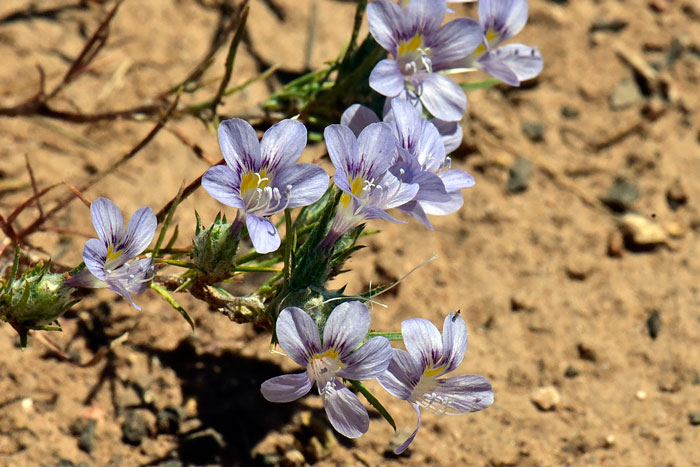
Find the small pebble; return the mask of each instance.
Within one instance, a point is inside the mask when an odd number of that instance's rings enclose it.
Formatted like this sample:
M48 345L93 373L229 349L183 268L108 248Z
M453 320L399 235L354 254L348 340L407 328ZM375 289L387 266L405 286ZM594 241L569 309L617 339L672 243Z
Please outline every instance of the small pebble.
M667 235L663 228L646 217L635 213L627 213L621 218L619 226L624 237L626 246L631 250L640 249L650 249L654 247L667 242Z
M593 263L583 258L578 258L571 261L566 265L565 270L568 277L572 280L579 281L583 281L587 279L593 271L595 267Z
M657 310L653 310L646 322L647 327L649 334L652 339L656 339L658 336L660 331L661 325L660 312Z
M304 454L298 450L294 449L293 450L287 451L284 456L285 465L298 466L302 466L306 464Z
M564 106L561 110L561 115L565 118L571 120L578 118L580 114L579 110L577 108L570 106Z
M148 430L146 420L137 412L132 410L127 413L122 427L123 437L123 442L134 445L140 445L142 441L147 435Z
M696 426L700 426L700 412L691 412L688 414L688 418L691 425Z
M647 396L647 394L646 392L642 390L638 390L635 395L636 398L641 401L646 400Z
M540 387L531 394L531 400L536 407L542 411L549 411L555 409L561 399L561 397L558 391L555 387L550 385L551 386Z
M56 465L56 467L75 467L75 465L71 460L65 459L60 459Z
M589 29L589 32L596 32L600 31L617 33L626 27L628 23L625 19L599 19L594 22Z
M564 373L564 376L568 378L573 378L579 375L580 373L578 369L572 365L569 365L566 369Z
M669 222L664 224L664 229L671 237L676 238L681 238L684 236L685 232L683 227L680 223L676 222Z
M610 434L606 436L604 442L604 447L609 448L614 446L615 444L616 439L614 435Z
M651 121L655 121L666 113L666 104L659 96L654 96L646 102L642 108L642 115L646 118Z
M94 438L97 424L97 420L93 419L89 419L81 431L78 440L78 447L82 450L88 453L92 451L94 443Z
M595 362L597 361L597 354L595 350L587 344L583 343L578 343L577 348L578 354L580 359Z
M624 254L624 238L621 232L617 231L610 232L608 239L607 252L608 256L616 258L621 258Z
M524 158L518 158L509 170L509 176L507 184L507 189L509 193L520 193L526 191L529 185L533 172L533 166L531 162Z
M606 193L600 200L612 209L618 212L623 212L629 210L633 204L639 197L639 190L636 184L622 177L616 177Z
M533 300L521 293L518 293L510 297L511 311L516 312L522 311L533 312L537 310L537 307Z
M613 90L608 102L612 111L618 111L626 109L642 101L642 96L637 85L634 81L626 79L619 83Z
M220 464L220 453L226 445L222 435L212 428L208 428L204 430L189 434L180 441L180 449L181 457L186 464L193 464L197 465L204 464Z
M159 433L172 434L178 434L182 420L182 412L178 408L172 407L167 407L164 409L159 411L156 416L156 425Z
M674 211L683 206L687 203L688 199L687 193L680 179L676 179L666 190L666 199L669 206Z
M533 142L542 142L544 139L544 125L540 122L526 122L522 124L522 132L527 138Z

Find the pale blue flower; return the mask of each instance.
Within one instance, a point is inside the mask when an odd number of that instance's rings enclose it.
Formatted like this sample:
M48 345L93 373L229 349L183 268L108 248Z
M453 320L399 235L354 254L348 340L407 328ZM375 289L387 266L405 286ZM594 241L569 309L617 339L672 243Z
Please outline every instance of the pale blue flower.
M417 426L408 439L395 450L398 455L405 450L415 437L420 426L422 408L439 415L457 415L484 410L493 403L494 397L491 385L484 377L476 375L467 375L445 378L440 377L456 369L463 360L467 344L467 332L465 323L459 314L451 313L445 319L442 336L436 327L429 321L422 319L412 319L404 321L401 326L403 338L407 351L394 348L392 360L386 372L378 378L379 383L390 393L399 399L406 400L413 406L417 414Z
M372 123L362 130L357 138L347 126L335 124L325 128L324 136L329 155L336 170L334 177L334 184L343 191L330 231L322 243L322 248L329 249L341 235L368 219L382 219L394 222L399 222L388 214L385 210L402 205L414 198L420 187L416 184L403 182L388 170L397 156L396 142L390 126L385 123Z
M477 21L466 18L459 18L441 26L447 8L445 0L412 0L402 7L390 0L374 0L367 8L369 28L373 38L394 57L382 60L375 67L370 76L370 86L379 93L389 97L399 96L407 89L415 93L429 112L436 117L446 121L458 121L464 116L467 104L466 95L460 86L438 72L449 68L451 63L464 58L474 51L484 39Z
M295 307L285 308L279 315L276 325L276 333L280 346L289 357L307 370L303 373L284 375L269 379L262 384L261 393L270 402L291 402L307 394L315 383L322 398L326 413L333 427L340 433L350 438L357 438L369 429L369 414L355 394L338 379L366 380L375 378L385 372L392 357L392 350L388 340L383 337L374 337L362 344L369 330L370 312L362 302L355 301L342 303L332 311L325 324L322 340L314 320L304 311Z
M154 237L157 222L155 214L150 207L143 207L137 210L129 221L125 231L121 211L111 200L101 197L90 204L92 221L99 238L92 238L85 243L83 257L86 269L66 280L65 286L70 287L109 288L128 300L133 307L139 310L142 309L132 301L131 294L140 294L145 290L152 275L151 257L128 262L145 250Z
M222 121L219 128L219 143L227 165L212 166L203 176L202 185L209 194L221 203L239 209L233 230L240 230L244 219L254 247L260 253L268 253L279 249L281 241L277 227L266 217L286 209L310 205L319 199L328 187L329 177L322 168L314 164L297 164L306 143L306 129L302 123L294 120L284 120L270 127L259 142L254 128L246 121L236 118Z

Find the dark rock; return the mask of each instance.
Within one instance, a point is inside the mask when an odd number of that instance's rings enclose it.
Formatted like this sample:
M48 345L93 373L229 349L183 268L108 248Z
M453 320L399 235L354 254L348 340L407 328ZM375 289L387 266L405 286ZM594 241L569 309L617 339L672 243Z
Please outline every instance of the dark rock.
M689 423L694 426L700 426L700 412L690 412L688 415Z
M609 99L609 103L611 110L616 111L623 110L636 104L642 100L642 96L636 83L631 80L622 80L614 89Z
M680 179L676 179L669 187L666 192L666 199L669 206L674 211L686 204L688 200L688 196L686 192L684 187L681 182Z
M564 373L564 376L568 378L574 378L580 374L579 370L575 367L573 365L569 365L566 369Z
M126 443L138 446L147 435L148 431L147 424L144 418L136 411L129 411L126 416L122 427L123 435L123 441Z
M533 172L533 166L531 162L524 158L518 158L511 168L509 170L509 178L507 184L507 190L511 193L520 193L526 191L529 185Z
M568 4L569 0L548 0L552 3L558 4L560 5L564 5Z
M632 205L639 197L639 190L636 184L621 177L617 177L606 193L601 199L602 202L615 211L622 212L629 210Z
M183 416L181 410L175 407L167 407L164 409L159 411L156 416L156 424L158 433L165 434L176 434L179 432Z
M597 354L593 348L583 343L579 343L577 346L577 350L580 358L587 361L596 362L597 360Z
M540 122L526 122L522 124L522 131L525 136L530 140L534 142L540 142L544 140L544 125Z
M75 464L71 461L67 459L60 459L56 465L56 467L75 467Z
M666 60L666 64L669 68L673 66L682 56L685 50L684 44L677 38L673 38L667 54Z
M578 118L580 114L579 110L577 108L569 106L564 106L561 110L561 114L564 118L572 120Z
M603 19L596 19L589 29L589 32L596 32L600 31L607 32L611 32L615 33L619 32L627 26L628 22L623 19L613 19L609 20Z
M158 465L158 467L183 467L184 464L179 460L175 459L173 459L164 462Z
M181 440L180 447L180 456L185 463L198 465L205 464L220 464L220 455L226 444L221 434L211 428L190 434Z
M97 420L91 418L86 424L82 430L79 436L78 441L78 447L82 450L88 453L92 451L94 443L94 438L97 424Z
M657 310L653 310L646 322L647 327L649 334L652 339L656 339L660 331L661 325L660 312Z

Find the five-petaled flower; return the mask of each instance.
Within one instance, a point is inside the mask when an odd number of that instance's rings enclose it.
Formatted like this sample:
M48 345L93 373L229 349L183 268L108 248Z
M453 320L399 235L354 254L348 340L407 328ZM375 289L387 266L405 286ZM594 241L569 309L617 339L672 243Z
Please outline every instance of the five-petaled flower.
M390 126L385 123L372 123L362 130L358 137L346 126L335 124L325 127L324 136L329 155L336 170L334 177L335 185L343 191L330 231L320 246L325 249L330 249L339 237L365 220L379 218L399 223L385 210L402 205L413 199L418 191L419 185L412 183L405 183L388 171L397 154L396 142Z
M429 112L437 118L447 121L460 121L467 108L466 95L460 86L438 72L449 68L451 63L464 58L473 52L483 42L483 35L478 22L469 18L459 18L441 26L447 8L445 0L412 0L402 7L390 0L375 0L368 5L367 12L370 32L374 38L394 58L381 60L372 71L369 79L370 85L377 92L388 97L415 93Z
M326 321L322 341L316 324L307 312L295 307L285 308L279 315L276 325L276 333L280 347L297 363L306 368L306 372L275 377L264 382L261 387L262 395L270 402L291 402L307 394L315 382L322 397L327 415L333 427L340 433L350 438L359 437L367 431L369 426L368 412L355 394L346 387L338 378L357 380L374 379L385 371L392 357L392 349L385 337L374 337L362 344L368 333L370 322L370 312L362 302L353 301L344 303L336 307Z
M410 402L416 411L418 419L416 428L406 441L395 450L397 454L403 452L414 439L420 426L421 407L434 413L456 415L483 410L493 403L493 393L491 385L484 377L476 375L466 375L440 379L439 377L456 369L463 359L467 344L467 332L465 323L459 314L451 313L445 319L442 336L436 327L429 321L417 318L404 321L401 326L403 338L407 351L394 348L392 360L385 374L376 379L390 393L396 397Z
M456 67L482 69L491 75L512 86L519 86L521 81L536 77L541 71L543 67L543 59L537 48L518 43L503 45L499 45L504 41L512 37L522 30L528 20L528 0L479 0L478 12L479 20L483 33L484 41L474 52L464 59L458 61L452 65Z
M209 194L221 203L238 209L238 215L234 224L233 235L240 231L244 219L254 247L260 253L268 253L278 249L281 241L275 225L266 217L288 208L306 206L318 200L328 187L329 177L320 166L312 164L296 164L306 145L306 129L302 123L294 120L284 120L270 127L259 142L256 132L249 123L241 119L234 118L222 122L219 127L219 143L227 165L212 166L203 176L202 185Z
M143 252L153 239L157 223L156 216L150 207L142 207L136 211L130 219L124 231L122 211L111 200L101 197L91 203L90 209L93 224L99 238L93 238L87 241L83 250L83 260L87 268L66 280L64 285L68 287L83 287L98 288L107 287L127 299L135 309L142 309L132 301L131 294L140 294L145 290L152 274L150 257L127 262Z

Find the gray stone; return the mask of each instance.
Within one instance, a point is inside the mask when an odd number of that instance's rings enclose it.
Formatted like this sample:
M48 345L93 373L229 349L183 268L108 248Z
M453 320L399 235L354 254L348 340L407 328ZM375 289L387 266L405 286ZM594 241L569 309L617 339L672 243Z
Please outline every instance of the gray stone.
M564 376L568 378L573 378L579 375L580 373L578 369L572 365L569 365L566 369L564 373Z
M615 87L609 99L609 102L611 110L616 111L622 110L630 107L636 104L642 100L642 96L636 83L631 80L624 80Z
M564 118L572 120L578 118L580 114L579 110L577 108L570 106L564 106L561 110L561 114Z
M636 184L622 177L617 177L601 200L605 204L612 209L618 212L623 212L629 210L633 204L639 197L639 190Z
M683 206L688 202L688 196L686 191L680 179L676 179L668 188L666 191L666 199L669 206L674 211Z
M123 442L134 445L140 445L143 439L147 436L148 430L146 421L137 411L129 411L126 416L122 427L123 437Z
M97 420L91 418L86 424L82 430L79 436L78 441L78 447L82 450L88 453L92 451L94 443L94 438L97 424Z
M531 400L538 409L542 411L547 411L554 410L561 400L561 397L557 389L553 386L546 386L536 389L531 395Z
M511 193L520 193L526 191L529 185L533 172L533 165L529 160L522 158L518 158L511 168L509 170L509 178L507 184L507 190Z
M179 432L183 416L182 415L182 410L175 407L167 407L164 409L159 411L156 416L156 424L158 433L172 434L176 434Z
M657 310L653 310L646 322L647 327L649 334L652 339L656 339L660 331L661 325L660 312Z
M544 125L540 122L526 122L522 124L522 131L525 136L530 140L534 142L540 142L544 140Z
M697 412L690 412L688 415L689 423L694 426L700 426L700 411L695 411Z

